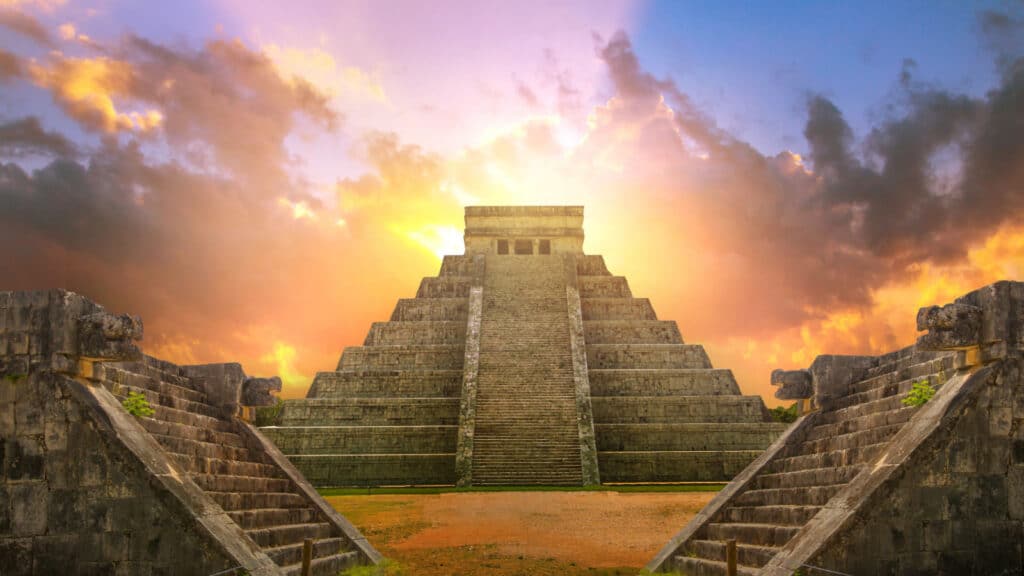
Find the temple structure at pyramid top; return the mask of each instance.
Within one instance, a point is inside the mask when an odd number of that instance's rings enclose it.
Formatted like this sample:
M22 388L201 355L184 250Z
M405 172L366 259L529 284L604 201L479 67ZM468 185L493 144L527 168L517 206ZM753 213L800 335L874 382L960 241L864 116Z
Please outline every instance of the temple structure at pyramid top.
M423 278L415 297L400 299L389 321L373 323L363 345L346 347L335 370L318 373L305 400L289 400L263 430L315 485L527 484L580 485L615 482L713 481L730 479L761 453L785 428L771 421L760 396L742 396L730 370L713 368L703 346L685 343L675 322L658 319L649 300L634 297L624 277L610 275L601 256L583 254L583 206L482 206L465 208L465 254L444 257L438 277Z
M465 208L465 237L466 254L530 255L563 254L583 254L583 206L478 206Z

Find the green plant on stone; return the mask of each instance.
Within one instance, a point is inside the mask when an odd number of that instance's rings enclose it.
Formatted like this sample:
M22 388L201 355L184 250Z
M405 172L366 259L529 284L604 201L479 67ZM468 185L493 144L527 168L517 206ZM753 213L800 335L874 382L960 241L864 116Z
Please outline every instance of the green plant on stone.
M935 388L929 383L928 379L924 379L913 383L910 391L906 397L900 401L906 406L917 407L922 405L929 401L935 394Z
M155 411L151 406L143 393L135 392L129 392L128 396L122 401L122 405L126 410L130 414L137 417L150 417L154 415Z
M791 423L796 421L798 417L798 403L794 403L787 407L779 406L768 410L773 421L784 423Z

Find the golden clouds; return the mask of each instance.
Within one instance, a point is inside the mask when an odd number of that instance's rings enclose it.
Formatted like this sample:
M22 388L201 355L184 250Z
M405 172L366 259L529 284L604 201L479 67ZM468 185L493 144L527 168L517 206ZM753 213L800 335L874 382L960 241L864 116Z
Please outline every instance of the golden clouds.
M131 131L143 133L159 128L164 120L163 114L156 109L137 111L119 111L114 99L130 94L135 80L133 67L129 63L104 57L90 58L68 58L58 56L48 67L31 62L28 69L30 76L37 85L51 90L55 99L67 113L88 127L108 133Z
M290 396L305 389L311 381L311 376L301 373L296 366L297 352L294 346L282 341L275 341L271 351L259 358L262 363L272 369L274 374L280 377L283 383L282 396L286 393Z
M339 66L333 55L319 47L304 49L269 44L262 47L262 51L273 63L282 77L289 81L295 78L300 78L308 82L319 90L333 97L343 95L347 97L359 97L379 102L386 102L386 94L378 79L358 67L350 66Z

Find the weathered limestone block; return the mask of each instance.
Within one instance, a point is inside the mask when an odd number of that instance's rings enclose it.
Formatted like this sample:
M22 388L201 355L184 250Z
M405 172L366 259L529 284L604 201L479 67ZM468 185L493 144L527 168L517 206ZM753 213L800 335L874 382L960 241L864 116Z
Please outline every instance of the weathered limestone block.
M579 294L580 298L602 298L606 297L617 298L631 298L632 295L626 278L619 276L583 276L578 278Z
M248 377L243 383L242 388L242 405L247 406L268 406L273 404L276 400L275 392L280 393L282 389L282 382L279 377L275 376L267 378Z
M141 352L133 342L142 338L143 328L141 318L125 314L115 315L104 312L98 312L78 318L79 354L84 357L111 360L135 360L141 357Z
M811 374L808 370L787 370L777 369L772 371L771 376L771 384L780 388L775 393L775 397L781 400L798 400L811 398L814 394L813 380Z
M420 299L414 298L412 299L400 299L397 304L390 319L392 321L458 321L465 322L467 317L468 298L438 298Z
M917 330L928 330L928 333L918 338L917 346L924 350L953 350L971 347L979 345L982 314L982 309L976 306L953 303L941 307L933 306L920 309L917 316Z
M207 402L211 405L219 408L224 417L233 417L238 411L241 400L242 386L247 377L239 363L218 363L202 365L181 366L184 375L192 379L193 383L207 395Z
M469 277L447 276L442 276L438 277L429 277L423 278L416 295L417 298L467 298L472 284L472 279Z
M599 320L658 320L648 298L589 298L580 300L584 321Z
M808 370L811 375L814 388L815 403L823 410L831 409L835 401L846 394L851 383L862 379L863 375L876 361L871 356L819 355L813 362Z
M607 268L602 256L598 255L577 255L577 273L579 277L588 276L609 276L610 272Z

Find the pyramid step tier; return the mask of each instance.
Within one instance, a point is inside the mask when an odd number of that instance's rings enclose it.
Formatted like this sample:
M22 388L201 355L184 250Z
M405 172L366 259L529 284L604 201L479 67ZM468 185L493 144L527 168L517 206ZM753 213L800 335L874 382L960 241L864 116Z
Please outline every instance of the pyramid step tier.
M582 319L586 321L603 320L658 320L650 301L646 298L587 298L581 300Z
M674 344L593 344L587 346L587 360L589 369L641 369L645 368L664 369L711 369L712 365L702 345Z
M406 426L458 425L459 398L428 398L320 398L289 401L284 404L278 422L280 426Z
M458 425L406 426L362 426L271 427L262 428L263 433L269 438L286 454L390 454L413 453L455 453Z
M765 409L760 397L753 396L680 396L624 397L595 397L591 399L595 424L631 424L654 423L668 424L679 423L715 423L766 422Z
M625 276L584 276L578 277L577 282L580 298L632 298L632 294Z
M585 338L587 345L598 344L684 344L683 340L676 322L672 321L650 320L592 320L583 322Z
M655 369L601 369L591 368L588 372L592 397L627 396L693 396L704 395L727 396L740 395L740 390L731 369Z
M463 374L462 370L350 370L323 372L316 374L308 398L350 398L359 397L374 398L397 397L429 397L458 398L461 393Z
M391 316L390 321L454 321L465 322L468 314L468 298L413 298L399 300Z
M337 367L338 371L350 369L411 369L434 370L457 370L462 368L464 359L464 345L425 345L400 345L349 347L345 349Z
M598 450L605 451L673 451L748 450L758 450L774 441L786 428L786 424L761 422L755 423L713 423L700 422L694 423L642 424L594 424Z
M364 346L409 345L462 345L465 340L466 323L462 321L402 321L398 322L374 322L364 342Z

